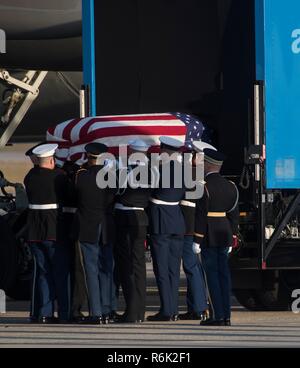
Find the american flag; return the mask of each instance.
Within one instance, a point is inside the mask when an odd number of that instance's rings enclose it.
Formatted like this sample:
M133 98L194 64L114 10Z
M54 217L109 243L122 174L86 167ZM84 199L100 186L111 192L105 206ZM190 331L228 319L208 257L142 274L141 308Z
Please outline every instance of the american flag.
M132 139L142 139L151 146L151 151L156 151L160 146L159 138L162 136L169 136L181 140L184 146L187 133L187 127L184 121L177 117L176 114L168 113L162 114L151 114L129 115L111 116L91 117L79 119L72 119L57 125L47 131L47 141L58 143L59 147L56 154L59 162L63 164L66 160L75 161L80 164L86 160L84 147L87 143L96 142L104 143L109 147L109 151L114 154L118 153L119 146L128 144Z
M201 140L207 143L213 144L212 143L212 136L213 132L212 131L207 125L194 115L177 112L173 114L179 119L184 122L187 128L187 131L185 145L187 148L192 149L193 147L193 142Z

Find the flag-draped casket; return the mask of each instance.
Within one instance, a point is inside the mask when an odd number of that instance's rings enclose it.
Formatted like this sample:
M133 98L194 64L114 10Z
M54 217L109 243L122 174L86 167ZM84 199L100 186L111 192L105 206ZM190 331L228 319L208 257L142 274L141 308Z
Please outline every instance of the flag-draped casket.
M181 140L183 144L190 145L193 140L201 138L203 131L203 124L193 116L179 113L166 113L162 114L149 114L110 116L91 117L68 120L47 130L47 141L58 143L59 147L56 155L61 164L68 160L75 161L80 164L84 162L86 158L84 148L87 143L95 142L99 142L108 146L111 153L117 155L119 150L119 145L126 145L131 141L138 138L143 140L151 146L151 151L156 151L159 147L159 138L162 136L168 136Z

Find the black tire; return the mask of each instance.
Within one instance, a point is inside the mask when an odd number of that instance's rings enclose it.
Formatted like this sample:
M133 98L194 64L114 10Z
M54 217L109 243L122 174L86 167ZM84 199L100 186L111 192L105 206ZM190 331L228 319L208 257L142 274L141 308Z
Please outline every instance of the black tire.
M261 302L264 308L263 310L266 311L288 311L290 308L290 297L284 294L281 294L279 291L275 290L266 290L262 291L257 291L259 301Z
M29 301L31 297L31 280L22 280L18 279L11 288L7 290L6 294L11 298L18 301Z
M265 309L263 305L262 305L255 292L255 290L241 289L243 290L236 290L235 289L234 294L237 300L242 306L251 311L264 311Z
M5 219L0 217L0 289L2 288L10 298L20 301L25 301L30 300L31 288L32 266L31 261L28 266L25 272L24 269L24 255L22 251L22 243L21 238L24 237L26 230L25 226L26 222L26 211L20 214L12 214L5 217Z
M21 301L27 301L31 299L32 279L33 261L28 261L27 255L24 254L24 242L22 239L26 238L27 211L24 212L12 217L10 221L13 232L17 237L16 241L17 247L18 269L18 273L15 281L11 288L7 291L7 295L16 300ZM24 268L24 264L27 264L26 268Z
M6 292L10 289L17 279L18 267L17 244L12 230L5 218L0 216L0 288Z
M292 297L292 291L300 286L300 271L288 271L286 270L282 271L276 270L278 271L257 271L261 273L261 277L263 289L235 290L235 296L240 304L249 310L254 311L289 311L292 303L291 295Z
M257 290L256 293L259 300L264 307L266 311L287 311L290 309L291 299L291 294L287 285L283 280L284 274L282 271L268 271L262 273L264 289L262 290Z

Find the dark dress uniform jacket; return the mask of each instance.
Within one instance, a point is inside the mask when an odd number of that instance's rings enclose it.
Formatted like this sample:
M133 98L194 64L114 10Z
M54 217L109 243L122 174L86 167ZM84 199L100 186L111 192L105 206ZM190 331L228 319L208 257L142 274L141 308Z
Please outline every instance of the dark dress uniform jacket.
M195 226L195 219L196 203L196 199L184 199L181 203L181 209L184 216L186 229L185 235L192 235L194 234ZM195 189L196 188L189 190L186 191L186 195L189 192L193 193ZM193 179L195 179L195 168L193 168Z
M202 247L228 247L232 246L233 236L237 234L238 230L239 215L238 202L239 197L238 190L235 184L227 180L218 173L213 173L206 176L206 183L203 197L197 201L196 207L195 228L195 242L200 243ZM224 216L220 215L224 212Z
M189 199L187 200L181 201L181 208L185 221L185 234L188 235L192 235L194 234L195 224L195 216L196 204L196 200ZM191 205L187 205L183 203L187 202Z
M161 205L155 204L150 202L149 209L148 209L150 224L150 234L163 234L176 235L185 234L185 221L180 205ZM171 165L170 176L170 188L163 188L162 181L160 179L159 187L155 189L152 195L153 198L166 202L180 202L185 196L185 189L183 183L181 188L175 188L175 178L174 165Z
M78 209L75 218L74 227L75 233L77 233L77 238L80 242L97 243L99 239L99 228L105 217L107 209L111 203L112 197L110 194L112 189L106 188L102 189L97 186L97 173L104 167L100 166L93 166L85 170L78 172L76 183L76 188L78 204Z
M110 198L108 198L109 203L111 203L108 207L104 218L102 222L101 229L102 227L101 238L101 243L105 245L112 245L115 243L116 237L116 230L117 232L114 216L114 194L112 190L109 194Z
M116 197L116 202L121 204L126 207L130 207L141 208L146 209L149 204L149 200L153 191L150 185L150 171L149 174L149 188L132 188L129 186L125 189L120 189L121 193ZM124 211L118 211L119 223L122 226L148 226L149 222L147 214L145 211L138 210L134 210ZM134 169L138 166L135 165L131 165L130 168Z
M75 214L77 210L77 195L75 187L75 183L77 172L81 169L77 165L73 164L73 171L70 163L67 168L64 169L66 173L68 180L67 194L65 196L63 200L62 207L63 229L61 237L65 241L73 241L72 236L72 232Z
M54 204L61 205L66 194L67 190L68 180L65 174L59 169L52 170L38 167L33 167L25 177L24 182L26 188L29 204L34 205L43 205ZM61 213L59 209L51 209L35 210L29 209L28 214L28 240L40 242L47 240L57 240L60 231L61 217Z

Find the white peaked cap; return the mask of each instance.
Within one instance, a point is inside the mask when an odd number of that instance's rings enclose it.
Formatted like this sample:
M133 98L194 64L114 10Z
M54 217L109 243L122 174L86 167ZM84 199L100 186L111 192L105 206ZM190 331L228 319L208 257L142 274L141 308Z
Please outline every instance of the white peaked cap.
M200 141L194 141L193 144L193 146L196 152L202 152L206 149L210 149L216 151L218 150L213 146L207 143Z
M40 158L45 158L54 156L55 152L58 147L58 144L43 144L45 145L41 145L34 149L32 153L37 157Z
M178 149L184 146L184 143L178 139L176 139L171 137L165 136L163 136L159 138L159 139L162 145L163 144L171 147L178 148Z
M140 139L135 139L137 140L131 140L129 143L129 147L134 150L137 151L143 152L147 152L150 147L146 142Z

